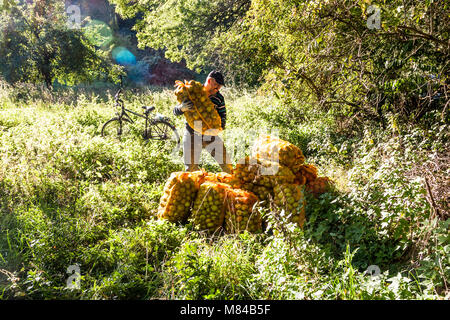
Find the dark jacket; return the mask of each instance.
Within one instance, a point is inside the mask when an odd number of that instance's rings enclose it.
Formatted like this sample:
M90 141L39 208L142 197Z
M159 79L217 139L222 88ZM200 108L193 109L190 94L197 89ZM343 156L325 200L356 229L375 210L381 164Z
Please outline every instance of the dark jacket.
M221 92L218 92L213 95L209 96L209 98L213 103L221 118L221 123L222 129L225 129L226 119L226 108L224 100L224 97L219 93ZM180 110L182 106L178 105L174 107L173 111L174 115L179 116L183 114L184 113ZM192 134L194 133L193 127L192 129L186 121L186 130Z

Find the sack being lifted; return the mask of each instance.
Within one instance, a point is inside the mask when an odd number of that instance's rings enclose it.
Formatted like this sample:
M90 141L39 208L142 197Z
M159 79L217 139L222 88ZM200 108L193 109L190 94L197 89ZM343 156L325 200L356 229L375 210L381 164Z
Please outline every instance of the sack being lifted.
M287 141L281 139L275 138L265 134L261 134L255 141L253 145L252 152L252 157L259 159L266 159L271 161L278 162L283 165L288 167L294 174L298 172L301 166L304 162L305 158L300 148Z
M192 80L183 82L178 80L174 83L176 87L175 92L178 102L182 102L186 100L189 100L193 102L193 108L183 113L190 127L201 134L214 135L218 135L222 130L220 116L208 96L203 85L199 82Z
M171 174L164 187L164 193L160 200L157 215L158 218L168 220L172 222L185 222L189 215L191 205L195 198L198 190L198 185L188 172L175 172Z

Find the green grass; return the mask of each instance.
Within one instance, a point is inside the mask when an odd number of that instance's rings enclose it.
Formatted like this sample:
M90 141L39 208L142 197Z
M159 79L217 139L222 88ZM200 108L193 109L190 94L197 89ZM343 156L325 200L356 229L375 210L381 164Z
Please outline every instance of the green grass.
M174 159L150 142L147 146L139 134L140 123L128 138L118 141L100 137L101 125L115 114L112 106L113 88L65 90L52 95L34 89L13 91L3 87L0 97L0 296L4 299L368 299L443 299L448 294L449 262L448 221L434 219L423 184L408 175L411 165L430 150L444 147L429 137L430 145L420 148L413 134L395 138L384 132L347 136L338 133L331 117L306 106L286 106L275 98L229 88L224 91L229 118L224 137L234 163L249 151L251 140L246 134L277 129L280 136L300 146L309 162L318 165L320 175L328 175L337 182L335 190L316 199L308 196L307 222L304 230L274 221L265 233L209 236L193 231L192 225L178 225L154 219L164 184L171 172L183 170L182 156ZM182 135L185 119L173 116L172 107L176 103L171 88L128 89L125 98L127 106L138 112L142 105L157 105L157 111L170 117ZM76 264L81 268L80 289L69 289L67 267ZM203 168L214 171L220 168L209 155L203 153ZM364 273L369 265L379 265L382 274L374 278ZM414 152L405 152L405 145L409 148L417 147ZM377 143L369 143L375 136Z

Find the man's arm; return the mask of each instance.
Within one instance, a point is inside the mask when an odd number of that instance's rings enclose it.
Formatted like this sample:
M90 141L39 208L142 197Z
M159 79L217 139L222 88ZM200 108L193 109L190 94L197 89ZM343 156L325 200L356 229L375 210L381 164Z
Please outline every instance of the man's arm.
M218 113L221 118L221 125L222 129L225 129L226 121L226 107L224 106L220 108L217 108Z
M210 100L214 103L215 107L218 112L220 117L221 117L221 123L222 129L225 129L226 121L226 108L224 100L224 97L219 93L221 92L218 92L212 96L210 96Z

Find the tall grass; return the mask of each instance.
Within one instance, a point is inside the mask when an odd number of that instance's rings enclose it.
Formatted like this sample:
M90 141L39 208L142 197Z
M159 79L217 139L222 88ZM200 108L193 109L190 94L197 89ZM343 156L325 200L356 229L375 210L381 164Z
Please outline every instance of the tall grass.
M432 220L432 213L423 184L409 177L407 173L413 154L406 155L389 137L376 134L377 144L368 143L375 138L338 135L333 119L306 105L287 106L275 98L229 88L224 91L228 112L228 122L224 137L234 163L249 150L243 146L251 143L245 133L277 129L281 137L299 145L309 161L319 166L319 174L328 175L337 182L335 190L318 198L308 197L306 227L301 231L293 225L274 223L263 234L218 235L211 237L194 231L190 225L178 225L154 219L164 183L171 172L183 170L182 157L174 159L151 143L145 144L138 130L122 141L100 137L102 123L115 115L112 106L115 87L67 89L53 94L43 89L1 87L0 97L0 296L4 299L146 299L150 298L187 299L440 299L448 295L448 220ZM140 112L141 105L156 105L157 111L170 117L180 132L184 131L184 118L172 116L172 107L176 103L171 88L128 89L124 99L129 108ZM67 288L68 267L76 264L81 268L80 289ZM411 254L415 240L426 234L430 241L420 249L422 261L419 265ZM202 155L203 167L209 170L220 170L208 153ZM382 272L375 277L364 273L369 265L378 265ZM432 229L426 229L430 221L435 221Z

